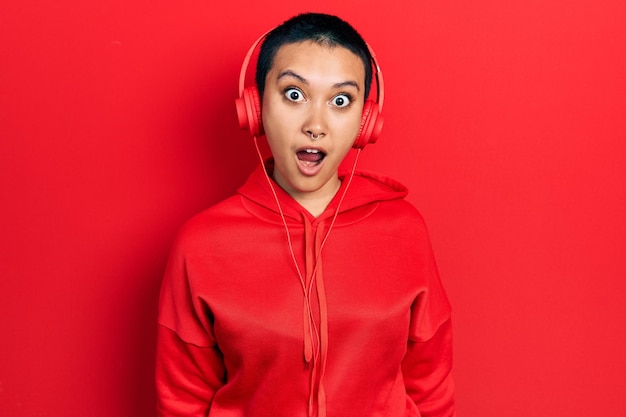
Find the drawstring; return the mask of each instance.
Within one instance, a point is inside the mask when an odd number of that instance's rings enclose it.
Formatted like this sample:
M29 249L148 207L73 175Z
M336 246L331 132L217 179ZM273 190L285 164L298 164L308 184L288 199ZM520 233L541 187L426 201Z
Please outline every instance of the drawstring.
M318 341L319 337L312 310L310 301L311 299L311 294L309 289L304 297L305 301L305 305L309 308L304 310L304 330L305 352L305 359L306 363L310 363L312 359L317 362L317 355L313 356L313 334ZM313 260L309 251L305 251L305 270L309 272L312 268ZM305 227L305 237L311 235L311 224L303 215L303 220ZM307 277L305 288L310 288L309 283L313 281L313 276L307 274L306 279ZM319 348L315 348L315 352L318 352Z
M318 379L318 417L326 417L326 406L325 393L323 383L323 378L325 373L328 347L328 314L326 297L326 293L324 287L324 281L322 275L323 268L320 267L318 274L315 278L320 309L320 346L321 364ZM317 268L322 262L321 252L323 248L322 244L318 250L316 256L318 260L315 267Z
M274 198L286 233L290 254L302 286L304 297L303 311L304 341L304 359L307 364L313 362L313 367L311 375L311 384L308 408L309 416L313 416L313 407L315 392L315 386L317 381L317 405L318 417L326 417L326 398L323 386L323 379L325 372L328 347L328 324L326 296L320 271L320 279L317 279L318 269L322 262L321 254L333 228L339 213L341 205L354 176L361 149L358 149L349 178L338 203L330 225L319 247L315 252L315 258L310 279L305 280L296 259L290 234L283 210L271 180L265 168L262 169ZM320 329L319 334L313 315L311 304L312 289L315 282L318 297L320 320ZM258 144L257 137L253 136L255 147L262 166L264 162ZM307 250L306 261L306 271L310 270L312 260ZM305 233L309 235L311 226L309 222L305 221ZM316 242L318 240L322 231L322 226L317 231ZM317 340L318 344L316 348L313 347L313 340ZM321 367L317 366L317 361L321 359Z

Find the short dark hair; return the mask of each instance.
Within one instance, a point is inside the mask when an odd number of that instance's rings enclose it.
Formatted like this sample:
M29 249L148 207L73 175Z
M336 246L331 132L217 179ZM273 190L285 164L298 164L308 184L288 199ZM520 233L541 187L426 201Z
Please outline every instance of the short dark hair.
M372 80L372 57L369 49L364 39L352 26L337 16L318 13L303 13L289 19L269 32L263 40L260 50L256 68L256 82L261 98L264 92L266 77L273 65L275 56L280 48L285 45L307 41L312 41L321 45L332 47L339 46L347 49L359 57L363 62L365 70L365 97L368 98Z

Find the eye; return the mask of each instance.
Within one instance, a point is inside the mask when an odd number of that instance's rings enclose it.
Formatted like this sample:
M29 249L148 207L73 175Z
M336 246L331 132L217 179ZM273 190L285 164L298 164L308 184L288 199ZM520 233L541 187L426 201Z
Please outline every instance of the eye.
M287 99L294 102L299 102L303 101L304 98L302 93L299 89L295 88L289 88L285 90L284 94Z
M342 94L335 96L332 100L332 104L338 107L343 108L341 107L346 107L350 104L351 100L351 96L347 94Z

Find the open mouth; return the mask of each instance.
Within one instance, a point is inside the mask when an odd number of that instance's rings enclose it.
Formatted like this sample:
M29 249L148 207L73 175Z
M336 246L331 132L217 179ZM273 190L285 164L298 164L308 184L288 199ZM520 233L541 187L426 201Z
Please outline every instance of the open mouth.
M324 152L317 149L304 149L296 153L298 160L302 162L308 166L313 166L318 164L322 162L326 155Z

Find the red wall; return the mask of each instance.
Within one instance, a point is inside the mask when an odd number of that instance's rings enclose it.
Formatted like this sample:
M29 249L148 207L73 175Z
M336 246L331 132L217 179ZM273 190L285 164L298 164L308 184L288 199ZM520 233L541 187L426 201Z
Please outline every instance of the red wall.
M411 187L410 199L427 219L443 279L454 307L456 372L459 416L626 416L626 3L622 1L415 1L377 2L323 0L314 2L316 10L338 13L357 26L377 52L386 81L385 128L381 140L363 153L362 166L394 176ZM118 1L98 2L24 0L0 7L0 416L152 416L154 399L152 380L158 287L173 235L187 217L232 193L256 163L250 139L237 126L234 106L240 62L252 41L265 30L306 7L302 2Z

